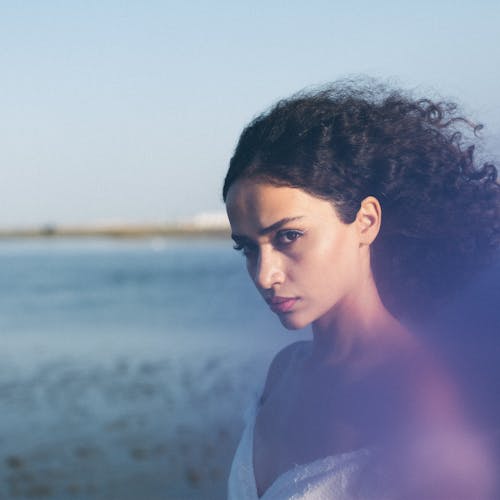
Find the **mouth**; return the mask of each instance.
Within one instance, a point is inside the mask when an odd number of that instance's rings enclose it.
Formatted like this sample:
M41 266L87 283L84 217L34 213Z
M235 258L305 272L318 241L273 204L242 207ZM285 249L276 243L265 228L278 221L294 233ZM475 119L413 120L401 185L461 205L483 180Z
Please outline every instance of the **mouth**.
M274 298L266 300L272 311L276 313L284 313L289 312L293 308L295 304L300 298L294 297L274 297Z

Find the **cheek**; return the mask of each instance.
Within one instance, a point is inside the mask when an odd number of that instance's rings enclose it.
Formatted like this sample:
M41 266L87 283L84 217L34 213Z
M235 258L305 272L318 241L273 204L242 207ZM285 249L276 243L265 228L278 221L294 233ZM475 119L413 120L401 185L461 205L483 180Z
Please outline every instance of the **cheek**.
M257 265L258 267L257 259L251 258L246 258L246 263L245 263L248 275L250 280L255 287L260 291L260 287L256 281Z
M311 284L316 290L321 291L329 290L333 291L341 287L348 286L354 280L358 266L358 255L357 246L346 237L341 238L331 238L330 240L321 242L315 247L315 251L308 256L307 260L302 267L304 272L303 276L309 276L311 280Z
M247 272L250 279L254 285L256 285L254 277L255 270L255 266L250 262L247 259L246 266Z
M245 264L247 271L249 275L253 282L253 279L257 264L257 260L256 257L252 256L245 256Z

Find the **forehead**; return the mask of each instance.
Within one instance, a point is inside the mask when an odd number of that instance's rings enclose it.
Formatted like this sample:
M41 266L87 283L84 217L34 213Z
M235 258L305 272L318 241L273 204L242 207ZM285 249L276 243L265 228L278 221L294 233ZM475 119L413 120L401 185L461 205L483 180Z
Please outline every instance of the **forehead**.
M318 220L336 218L335 209L330 202L312 195L298 188L275 186L250 179L240 179L233 184L229 190L226 200L226 207L233 232L247 234L269 226L282 219L295 217L312 218Z

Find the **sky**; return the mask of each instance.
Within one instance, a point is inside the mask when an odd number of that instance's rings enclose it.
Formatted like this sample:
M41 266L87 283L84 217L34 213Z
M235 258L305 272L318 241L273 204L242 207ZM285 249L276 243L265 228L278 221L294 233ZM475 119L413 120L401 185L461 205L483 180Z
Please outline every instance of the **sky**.
M241 129L250 119L277 100L303 88L354 75L369 75L412 90L421 95L439 95L459 101L472 118L485 124L484 141L492 156L500 157L500 2L493 0L463 1L331 0L175 1L49 0L0 1L0 128L1 138L0 227L22 227L49 224L89 224L113 222L162 222L223 209L221 187L227 166Z

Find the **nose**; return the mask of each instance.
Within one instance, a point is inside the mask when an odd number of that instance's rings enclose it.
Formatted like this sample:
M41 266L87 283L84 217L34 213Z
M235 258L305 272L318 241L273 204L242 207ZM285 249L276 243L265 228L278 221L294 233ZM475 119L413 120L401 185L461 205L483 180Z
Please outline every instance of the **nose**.
M258 256L252 269L249 269L254 282L257 287L264 290L273 288L273 287L282 283L284 279L283 263L280 255L271 248L264 248L259 251Z

